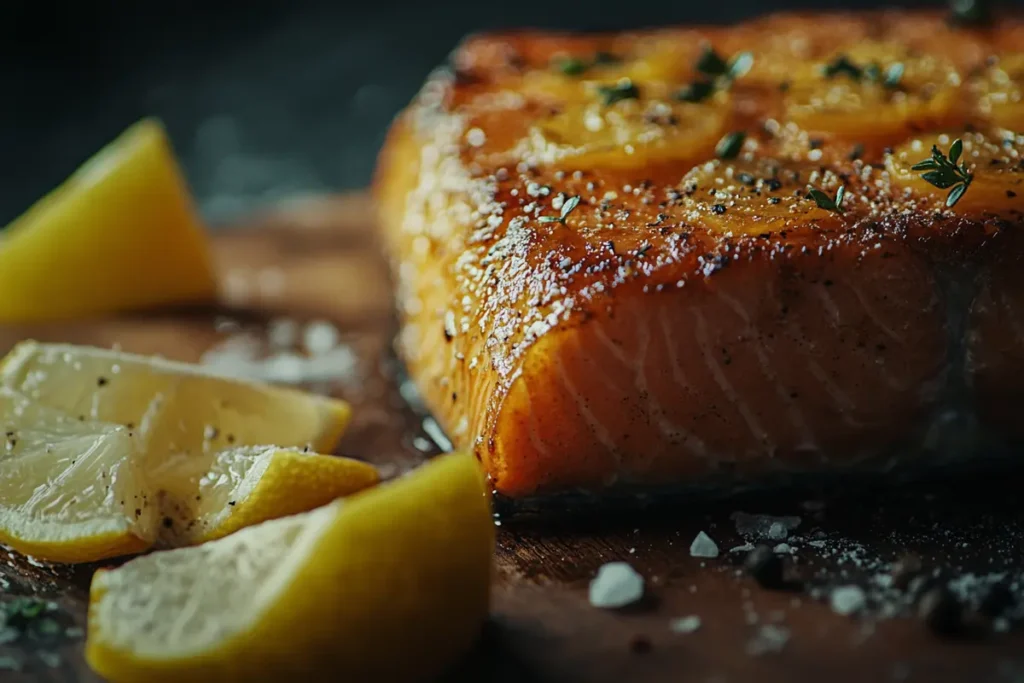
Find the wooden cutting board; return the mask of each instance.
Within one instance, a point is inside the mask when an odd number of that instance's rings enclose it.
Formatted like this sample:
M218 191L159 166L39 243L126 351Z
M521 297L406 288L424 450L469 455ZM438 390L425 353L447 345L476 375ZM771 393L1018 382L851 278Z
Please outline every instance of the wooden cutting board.
M484 681L761 683L875 681L1024 681L1024 627L966 638L940 638L914 617L839 616L827 602L831 588L842 583L876 587L867 592L872 601L886 580L886 564L907 550L920 554L926 567L952 577L1024 570L1024 507L1019 503L1022 480L1020 474L933 483L913 490L852 491L809 502L794 494L705 505L694 503L643 511L611 511L570 516L562 511L547 519L504 517L500 520L492 617L475 652L453 672L449 680ZM368 198L356 195L305 202L215 234L215 251L224 284L224 304L215 309L180 311L58 325L0 329L0 353L22 338L92 344L195 361L210 349L244 333L265 340L268 325L283 318L301 324L321 318L334 324L355 356L355 372L307 386L341 396L353 402L356 419L340 451L376 462L389 477L438 452L400 392L389 347L394 330L388 275L376 243ZM805 588L791 591L764 590L739 570L744 553L728 550L745 542L731 516L736 511L800 516L787 560ZM31 593L58 602L57 618L64 626L84 626L88 583L93 567L49 567L0 548L0 597ZM0 662L19 662L22 671L0 670L0 681L96 681L82 660L82 639L73 635L43 641L26 638L0 646ZM646 578L647 594L642 602L620 611L599 610L588 605L587 586L602 563L626 560ZM718 543L723 554L714 560L690 557L690 543L702 529ZM671 619L696 614L702 623L693 634L673 633Z

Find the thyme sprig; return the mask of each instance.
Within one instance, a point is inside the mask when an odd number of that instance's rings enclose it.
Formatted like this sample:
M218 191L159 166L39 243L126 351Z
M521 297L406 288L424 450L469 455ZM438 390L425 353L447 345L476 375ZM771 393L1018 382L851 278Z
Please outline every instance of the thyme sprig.
M567 218L572 211L577 207L580 202L580 196L574 196L564 200L558 217L550 216L544 216L537 218L540 223L559 223L565 226Z
M847 76L853 80L880 84L889 89L894 89L899 87L905 71L905 65L901 62L894 62L884 69L877 63L871 63L866 66L862 67L851 60L845 55L839 55L832 61L822 66L822 74L827 78L831 79L841 75Z
M640 95L640 91L637 85L631 79L625 78L612 85L597 85L597 91L604 105L609 106L619 101L629 99L639 99Z
M844 214L843 203L846 195L845 186L840 186L838 189L834 198L830 196L822 190L815 188L808 189L808 196L814 200L818 207L827 210L840 214Z
M726 90L731 86L732 82L749 72L753 64L754 58L752 53L748 51L740 52L727 60L717 53L711 45L705 45L695 65L696 70L701 74L701 78L690 83L677 93L676 98L682 101L694 103L703 101L712 95L717 90Z
M620 57L612 53L605 51L599 51L594 54L593 58L588 60L577 56L561 56L554 59L552 65L567 76L577 76L584 73L594 66L603 66L616 64L622 61Z
M911 169L917 172L925 171L922 176L925 181L940 189L949 189L945 203L946 207L952 207L961 199L973 180L973 174L969 171L965 162L961 160L963 149L962 140L958 138L952 142L948 155L943 154L936 145L932 146L931 157L914 164Z
M746 131L735 131L727 134L720 139L716 146L715 151L717 157L724 160L734 159L739 154L746 139Z

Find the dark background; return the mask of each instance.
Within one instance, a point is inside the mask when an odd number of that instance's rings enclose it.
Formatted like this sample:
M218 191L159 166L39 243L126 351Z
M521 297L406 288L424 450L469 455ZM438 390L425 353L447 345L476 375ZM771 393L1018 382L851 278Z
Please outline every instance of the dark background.
M406 0L382 0L358 3L299 0L288 2L241 2L184 0L172 3L100 2L84 3L7 0L0 5L0 226L8 222L134 120L151 113L164 119L206 216L221 221L268 202L306 193L362 187L369 183L375 157L391 117L410 100L428 73L466 33L492 28L525 26L591 30L673 23L726 22L785 8L857 8L893 4L884 1L800 0L780 3L763 0L645 0L634 2L534 0L413 2ZM942 3L908 0L901 5L915 7Z

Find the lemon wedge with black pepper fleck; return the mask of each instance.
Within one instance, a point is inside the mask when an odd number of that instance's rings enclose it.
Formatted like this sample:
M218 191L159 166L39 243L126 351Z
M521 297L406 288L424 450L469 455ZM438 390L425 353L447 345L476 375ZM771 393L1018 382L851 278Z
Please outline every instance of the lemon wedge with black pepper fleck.
M349 417L346 403L289 389L213 376L197 366L100 349L23 342L0 363L0 389L9 400L0 403L0 420L10 438L0 446L0 467L10 471L0 482L0 536L18 550L52 561L92 561L143 549L155 542L175 546L221 537L247 525L313 508L377 483L377 471L367 463L309 452L333 450ZM72 508L74 518L97 516L117 520L94 534L91 527L71 524L58 528L67 516L61 506ZM118 484L101 499L97 491L107 478ZM93 538L113 535L110 543Z
M161 123L150 118L135 124L76 171L70 178L0 232L0 324L76 318L165 305L210 301L216 296L216 283L207 239Z
M0 445L0 541L25 554L52 561L83 562L138 552L150 546L156 537L156 509L149 499L138 455L128 429L119 426L78 419L36 403L8 389L0 388L0 427L4 431Z
M160 534L163 544L175 547L200 543L223 537L245 527L276 518L307 511L374 485L380 480L377 470L371 465L354 459L274 447L242 447L216 452L208 469L199 477L195 498L184 497L173 506L163 505Z
M488 612L495 533L483 475L472 455L455 454L440 457L407 476L303 514L270 521L200 546L155 553L131 561L117 569L97 572L91 586L86 660L97 673L115 683L179 681L273 681L296 677L395 682L432 680L471 647Z

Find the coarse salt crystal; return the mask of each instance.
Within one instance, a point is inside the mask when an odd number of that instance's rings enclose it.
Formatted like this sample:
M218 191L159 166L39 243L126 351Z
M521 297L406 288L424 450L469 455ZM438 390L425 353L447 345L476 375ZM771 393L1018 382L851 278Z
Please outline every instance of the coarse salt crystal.
M852 585L838 587L833 590L830 596L830 602L832 610L837 614L845 616L850 615L863 609L866 603L866 597L864 591L860 587Z
M763 624L758 629L754 636L747 645L747 653L753 655L758 655L778 652L782 650L790 638L790 630L786 627L774 624Z
M670 621L669 626L670 630L674 633L681 634L689 634L697 631L700 627L702 622L700 617L696 615L690 615L683 617L677 618Z
M730 517L734 522L737 532L744 537L762 538L768 537L774 540L781 540L787 537L789 532L794 530L801 524L801 518L797 516L777 516L762 514L751 514L737 510Z
M467 143L474 147L480 147L484 145L486 141L486 135L482 129L478 128L471 128L466 134Z
M599 608L616 608L623 607L638 601L642 598L644 590L644 581L642 576L638 573L626 562L610 562L600 567L596 576L591 582L589 588L589 601L592 606Z
M278 349L291 349L295 344L298 337L298 325L295 320L284 318L280 318L272 321L268 327L267 334L267 339L271 347Z
M719 549L716 543L702 530L696 536L690 546L690 554L692 557L715 558L719 556Z
M337 328L329 322L320 320L311 322L306 326L303 337L303 342L306 349L311 355L322 355L328 353L338 345L340 336Z

